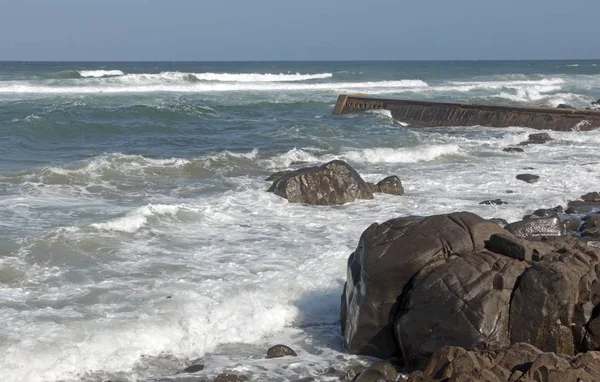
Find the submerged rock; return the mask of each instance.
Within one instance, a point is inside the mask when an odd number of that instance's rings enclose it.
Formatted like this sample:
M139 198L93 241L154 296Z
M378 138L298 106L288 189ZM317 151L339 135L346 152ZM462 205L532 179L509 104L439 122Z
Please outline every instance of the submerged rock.
M547 133L533 133L535 134L530 134L527 141L521 142L521 145L534 144L542 144L552 140L554 139Z
M304 168L286 174L276 179L268 191L287 199L293 203L302 203L316 205L337 205L355 201L357 199L372 199L373 195L366 183L354 169L345 162L339 160L335 160L321 166Z
M214 382L244 382L248 381L248 377L245 376L240 374L225 372L227 373L222 373L217 376L214 380Z
M502 150L502 151L507 152L523 152L525 151L521 148L517 147L507 147Z
M187 373L196 373L196 372L204 370L205 366L202 364L194 364L196 365L192 365L184 369L184 372Z
M404 189L402 185L401 181L398 177L394 175L395 176L390 176L385 178L376 184L378 186L379 192L389 194L401 196L404 195Z
M270 359L271 358L277 358L287 356L297 356L296 352L288 346L279 344L272 347L268 349L266 358Z
M507 202L503 201L500 199L495 199L493 200L486 200L479 203L481 205L499 205L508 204Z
M516 176L516 179L524 181L528 183L536 183L539 179L540 178L538 175L530 174L520 174Z

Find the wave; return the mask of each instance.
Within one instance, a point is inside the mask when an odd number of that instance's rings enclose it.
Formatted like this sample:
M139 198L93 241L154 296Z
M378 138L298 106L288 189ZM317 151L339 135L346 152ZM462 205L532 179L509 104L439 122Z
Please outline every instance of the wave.
M106 77L123 76L124 74L125 73L120 70L80 70L82 71L78 71L78 72L80 76L85 78L90 77L97 78Z
M324 79L333 77L333 73L303 74L298 73L294 74L287 74L281 73L277 74L265 73L267 74L253 73L194 73L192 74L197 80L209 81L232 82L286 82L303 81L319 79Z
M266 82L242 82L236 83L216 82L191 82L185 79L185 84L178 80L167 83L163 82L159 83L145 80L141 75L136 77L129 77L130 80L124 81L127 76L103 79L106 82L79 84L68 83L66 86L16 82L0 84L0 94L78 94L101 93L136 93L159 92L212 92L255 91L344 91L356 92L357 91L368 92L380 89L391 89L395 91L400 91L404 89L419 89L428 88L428 84L420 80L375 81L369 82L311 83L313 84Z

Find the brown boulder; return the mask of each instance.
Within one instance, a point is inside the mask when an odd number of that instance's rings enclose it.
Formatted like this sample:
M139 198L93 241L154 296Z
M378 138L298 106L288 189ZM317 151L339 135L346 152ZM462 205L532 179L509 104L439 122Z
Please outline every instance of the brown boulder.
M516 236L524 238L546 237L553 236L560 236L564 235L564 228L558 215L546 218L542 218L528 219L508 224L505 229Z
M404 298L403 291L413 277L419 273L426 265L436 261L443 261L453 255L467 255L484 249L484 243L492 234L503 232L502 228L471 213L461 212L424 218L412 217L393 219L382 224L372 224L362 235L356 249L348 261L347 280L342 297L341 319L345 348L351 353L387 358L398 353L393 333L396 303Z
M302 203L316 205L337 205L355 201L357 199L372 199L373 195L366 183L354 169L345 162L339 160L335 160L321 166L304 168L283 175L275 180L268 191L287 199L293 203Z

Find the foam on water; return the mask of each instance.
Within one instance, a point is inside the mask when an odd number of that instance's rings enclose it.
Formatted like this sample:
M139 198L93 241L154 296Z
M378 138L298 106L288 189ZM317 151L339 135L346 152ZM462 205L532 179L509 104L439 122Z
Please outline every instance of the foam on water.
M87 77L91 77L98 78L105 77L122 76L126 74L123 71L119 70L82 70L78 72L80 76L85 78Z

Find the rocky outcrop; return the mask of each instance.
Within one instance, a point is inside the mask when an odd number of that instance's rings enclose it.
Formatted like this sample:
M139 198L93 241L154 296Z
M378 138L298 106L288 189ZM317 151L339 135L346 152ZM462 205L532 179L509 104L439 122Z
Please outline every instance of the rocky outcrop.
M468 254L484 249L484 242L493 234L505 231L499 226L470 213L463 212L425 218L411 217L394 219L381 224L372 224L361 236L358 246L348 261L347 281L342 298L341 319L345 347L350 353L370 355L385 358L399 353L393 334L394 318L398 305L402 305L403 293L413 278L428 264L444 260L453 255Z
M564 227L558 215L554 215L546 218L540 217L535 218L531 217L527 219L509 224L504 228L508 231L516 236L526 238L530 238L554 236L562 236L564 233Z
M397 176L393 175L385 178L376 184L377 185L379 192L389 194L400 196L404 195L404 189L402 185L401 181Z
M304 168L284 174L276 179L268 190L294 203L302 203L316 205L337 205L355 201L357 199L372 199L373 195L367 184L355 170L345 162L338 160L334 160L321 166Z
M470 213L462 212L421 218L417 217L397 218L381 224L374 224L363 233L356 249L348 261L347 281L342 298L341 316L345 347L349 352L385 358L399 355L409 367L423 369L432 355L439 349L449 345L471 350L483 343L495 343L503 347L522 342L528 343L545 352L556 352L570 355L599 348L600 341L600 250L575 238L564 236L551 236L561 224L558 216L523 221L533 226L513 230L519 237L495 224Z
M600 381L600 352L594 352L584 353L574 357L566 355L544 352L526 343L517 343L507 347L499 347L496 343L473 350L469 350L459 347L445 347L438 350L432 357L424 371L415 372L409 376L408 381L412 382L457 381L483 381L496 382L521 381L525 382L534 381L554 382L581 381Z

